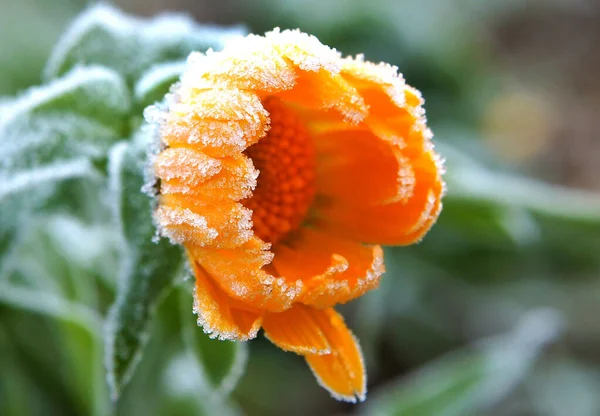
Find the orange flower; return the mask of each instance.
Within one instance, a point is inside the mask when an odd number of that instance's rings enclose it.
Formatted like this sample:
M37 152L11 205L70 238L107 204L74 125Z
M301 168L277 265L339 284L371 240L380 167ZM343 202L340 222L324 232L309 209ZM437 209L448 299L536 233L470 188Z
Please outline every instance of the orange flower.
M348 401L365 400L366 378L360 346L333 306L353 299L377 287L384 268L381 244L404 245L420 240L439 215L443 190L441 163L431 144L420 93L406 84L394 66L365 62L362 57L345 58L316 39L298 31L274 31L262 36L251 35L230 43L222 52L190 55L187 69L159 115L159 130L162 146L154 165L160 183L159 203L154 217L161 234L184 246L196 277L195 311L205 332L221 339L244 340L254 338L261 327L272 342L283 349L303 355L318 380L335 398Z

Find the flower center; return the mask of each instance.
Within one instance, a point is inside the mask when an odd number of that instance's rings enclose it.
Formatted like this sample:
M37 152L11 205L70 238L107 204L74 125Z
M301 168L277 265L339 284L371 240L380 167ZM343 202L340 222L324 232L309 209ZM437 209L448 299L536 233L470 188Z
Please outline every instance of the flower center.
M290 232L298 228L304 219L315 195L315 154L312 139L299 118L277 98L269 97L263 101L264 108L270 113L271 126L266 136L257 143L246 149L245 154L250 157L260 173L252 196L243 202L245 206L253 211L254 232L261 240L275 244Z

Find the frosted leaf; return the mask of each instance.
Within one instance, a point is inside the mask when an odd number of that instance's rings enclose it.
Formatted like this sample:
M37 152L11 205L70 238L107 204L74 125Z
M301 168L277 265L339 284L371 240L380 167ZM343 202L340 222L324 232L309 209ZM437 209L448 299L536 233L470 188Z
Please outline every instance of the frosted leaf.
M213 48L220 49L228 39L245 34L245 29L241 27L224 28L216 26L196 24L189 16L173 14L162 15L152 19L143 19L129 16L106 4L100 4L90 8L77 17L61 38L51 55L45 70L46 78L55 78L79 64L87 65L96 64L112 68L121 74L131 83L138 79L144 71L159 62L172 61L185 58L191 51Z
M172 85L178 81L185 67L185 62L181 61L158 64L152 67L141 76L134 86L134 99L137 105L141 108L145 107L156 102L162 101L164 97L169 91Z
M25 116L7 126L0 126L0 134L4 141L0 141L0 172L6 174L25 169L30 169L65 160L82 157L91 158L97 158L103 156L108 148L118 137L114 131L99 123L74 114L65 114L61 117L49 115L33 117Z
M0 172L0 200L16 193L29 191L38 186L42 186L47 183L52 183L67 179L79 177L92 176L96 173L89 160L83 158L67 161L59 162L54 164L32 169L10 173L12 175L2 175Z
M106 68L93 67L75 68L63 77L41 86L32 88L26 91L14 101L0 115L0 123L4 125L25 114L34 115L62 112L67 113L73 113L97 120L110 126L119 125L130 111L130 101L128 91L124 81L118 73Z
M121 255L116 299L110 310L106 325L105 348L105 363L109 385L113 399L118 398L122 388L130 379L141 357L142 352L148 338L153 312L160 297L172 284L183 263L183 258L180 247L171 245L167 240L161 240L154 244L155 228L152 219L152 200L140 190L145 182L145 169L147 154L137 140L131 143L118 143L111 150L109 157L109 180L110 200L113 216L121 235L120 251Z
M119 75L112 71L102 68L81 68L72 71L64 77L44 86L32 88L13 101L0 115L0 171L5 174L14 170L34 167L64 159L83 157L93 158L103 155L112 142L119 138L126 126L130 105L127 89Z
M5 102L0 113L0 252L6 253L18 236L18 230L26 226L31 212L42 210L47 211L67 206L73 213L80 207L82 182L99 177L92 165L92 159L103 157L111 143L118 139L125 124L130 105L126 87L120 76L111 70L100 68L74 69L62 78L44 86L32 88L16 98ZM68 183L69 188L67 193L62 183ZM60 194L61 198L54 197Z

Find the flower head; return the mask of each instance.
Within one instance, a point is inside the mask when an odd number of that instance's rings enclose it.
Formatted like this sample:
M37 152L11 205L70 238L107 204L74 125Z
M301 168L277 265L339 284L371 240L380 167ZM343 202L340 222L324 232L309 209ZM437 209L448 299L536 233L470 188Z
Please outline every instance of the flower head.
M161 234L184 246L196 279L195 307L199 323L211 336L232 340L254 339L261 326L270 340L283 349L303 355L319 381L335 398L352 401L365 399L366 379L360 346L333 306L353 299L377 287L384 269L382 248L377 244L406 245L420 240L435 221L440 211L443 188L441 163L432 146L419 91L407 85L394 66L367 62L361 57L345 58L313 37L299 31L273 31L263 36L251 35L228 44L223 51L191 54L187 69L160 114L158 125L162 148L155 161L155 172L160 184L155 220Z

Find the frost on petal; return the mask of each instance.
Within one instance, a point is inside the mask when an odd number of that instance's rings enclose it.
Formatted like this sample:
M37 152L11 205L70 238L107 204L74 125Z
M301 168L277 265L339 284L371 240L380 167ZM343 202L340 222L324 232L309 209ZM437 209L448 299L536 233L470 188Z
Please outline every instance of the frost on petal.
M286 245L277 245L274 249L273 267L288 280L301 279L303 283L303 289L298 294L295 301L321 308L347 302L377 287L379 283L379 278L384 273L383 258L383 252L380 246L366 246L352 240L341 238L319 230L304 228L295 236L293 243Z
M269 271L274 254L269 251L270 246L255 237L243 245L235 248L225 249L214 247L193 247L188 249L195 260L202 265L228 295L258 308L274 312L280 312L289 308L294 299L289 296L290 290L297 290L296 288L292 289L285 279L275 278Z
M161 202L155 214L155 221L162 235L166 236L176 243L191 243L199 246L212 245L219 247L237 247L248 241L253 235L251 228L251 211L245 208L239 203L218 204L204 205L185 195L179 194L161 195Z
M323 111L334 110L342 116L345 122L355 126L362 121L368 114L368 107L356 88L344 79L341 75L323 69L314 72L310 71L300 71L298 74L298 80L295 89L279 93L278 96L284 100L306 107L316 109Z
M239 201L249 197L256 186L257 179L260 172L254 168L250 158L241 155L219 159L219 171L213 174L209 177L205 177L201 180L194 181L193 175L190 178L181 176L168 179L159 172L161 178L160 191L161 195L174 194L186 194L192 196L205 203L230 200Z
M257 95L253 93L235 90L210 90L198 92L189 91L182 87L177 91L179 100L170 106L169 113L165 115L166 121L160 126L163 143L169 146L179 146L194 145L199 149L212 156L219 157L238 153L259 140L266 133L268 116Z
M154 216L157 227L162 236L168 237L174 243L183 243L188 241L192 241L199 245L208 244L214 240L218 235L217 230L209 227L206 218L186 208L174 207L162 205L158 207Z
M241 341L250 339L255 337L260 327L263 315L258 311L233 299L226 294L213 279L207 271L190 256L190 261L192 265L196 281L196 289L194 293L194 302L193 311L198 315L198 325L212 338L218 338L222 340L234 340Z
M341 73L346 79L356 87L370 104L377 105L382 105L389 101L396 107L402 107L405 103L405 82L397 67L384 63L375 64L364 60L364 55L359 55L355 58L344 58ZM387 95L387 100L382 98L381 93Z
M324 70L331 73L336 73L340 71L341 65L341 56L339 52L321 43L315 36L309 35L298 30L286 30L282 31L276 29L265 34L265 37L272 47L278 51L281 55L292 62L297 67L304 71L315 71Z
M264 37L251 35L247 37L228 44L223 51L216 53L210 50L206 54L194 53L188 59L188 69L182 78L182 82L186 88L199 90L209 88L227 89L228 88L266 92L275 92L290 89L295 85L296 74L292 65L274 50L267 47L267 43Z
M221 162L217 159L211 158L200 152L189 148L167 148L156 157L156 174L164 181L168 181L174 179L184 181L190 186L194 186L219 173L222 169Z

